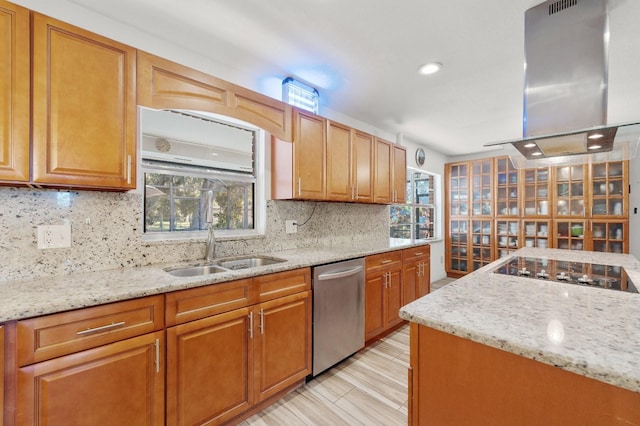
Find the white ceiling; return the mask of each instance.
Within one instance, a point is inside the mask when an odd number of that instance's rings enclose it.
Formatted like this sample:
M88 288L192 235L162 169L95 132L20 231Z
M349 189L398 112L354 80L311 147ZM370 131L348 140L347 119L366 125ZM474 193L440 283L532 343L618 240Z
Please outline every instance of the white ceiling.
M321 115L323 108L343 114L392 134L398 134L448 155L458 155L484 151L483 143L519 138L522 133L524 11L542 0L395 0L101 0L17 0L16 2L51 15L63 9L72 17L74 8L105 16L117 27L130 28L221 64L250 82L249 87L279 97L279 82L288 75L317 87L321 95ZM640 0L609 0L610 15L609 124L640 120ZM430 60L444 63L443 71L431 77L419 76L415 70Z

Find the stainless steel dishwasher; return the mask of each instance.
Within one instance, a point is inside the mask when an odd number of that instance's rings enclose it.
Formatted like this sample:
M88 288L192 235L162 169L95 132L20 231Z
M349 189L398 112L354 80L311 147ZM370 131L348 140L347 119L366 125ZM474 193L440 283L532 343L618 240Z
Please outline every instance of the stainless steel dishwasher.
M312 284L313 290L313 366L312 375L315 376L364 347L364 313L365 265L364 258L314 267Z

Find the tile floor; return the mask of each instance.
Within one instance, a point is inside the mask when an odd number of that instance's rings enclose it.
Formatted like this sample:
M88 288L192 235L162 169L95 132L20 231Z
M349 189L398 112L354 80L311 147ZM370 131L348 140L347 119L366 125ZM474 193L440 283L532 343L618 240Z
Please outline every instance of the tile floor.
M407 370L409 363L409 328L408 324L391 334L320 375L259 413L240 423L241 426L258 425L303 425L307 426L320 425L386 425L406 425L408 408L407 401ZM447 278L432 283L430 291L434 291L455 280Z

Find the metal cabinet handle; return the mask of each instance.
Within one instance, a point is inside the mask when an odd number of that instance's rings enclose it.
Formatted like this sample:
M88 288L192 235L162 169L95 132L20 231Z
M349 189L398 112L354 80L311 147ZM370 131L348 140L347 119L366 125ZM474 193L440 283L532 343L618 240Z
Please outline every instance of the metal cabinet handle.
M381 263L382 264L387 264L393 262L393 260L391 259L384 259L386 260L382 260Z
M259 312L260 318L259 329L260 327L260 332L263 336L264 332L264 310L261 308Z
M160 347L159 339L156 339L155 342L155 359L156 373L159 373L160 371Z
M81 336L97 332L109 330L110 329L119 327L125 325L125 321L121 321L121 322L114 323L106 325L79 331L76 334L79 336Z
M392 284L391 273L389 272L386 273L388 282L388 287L391 288L392 286Z
M250 312L248 316L249 318L249 335L252 340L253 338L253 312Z
M298 179L298 196L301 196L301 189L302 183L302 179L300 176Z
M132 159L131 155L128 155L127 158L127 168L126 172L127 178L127 184L131 184L131 179L132 163Z

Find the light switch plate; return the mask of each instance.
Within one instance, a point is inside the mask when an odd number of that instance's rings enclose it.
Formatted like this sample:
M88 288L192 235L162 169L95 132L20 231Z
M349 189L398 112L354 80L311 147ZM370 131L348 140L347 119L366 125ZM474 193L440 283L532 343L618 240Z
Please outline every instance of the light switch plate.
M38 249L65 248L71 247L71 224L64 224L62 225L46 225L38 226L37 230L38 232L38 244L37 242Z

